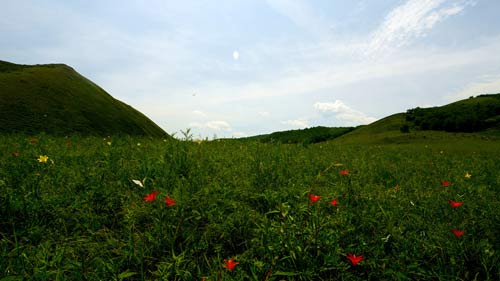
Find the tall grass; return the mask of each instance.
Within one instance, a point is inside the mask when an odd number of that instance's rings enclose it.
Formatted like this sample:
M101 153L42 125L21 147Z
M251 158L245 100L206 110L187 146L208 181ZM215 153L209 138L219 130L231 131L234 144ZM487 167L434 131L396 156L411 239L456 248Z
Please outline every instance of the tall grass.
M498 280L500 276L500 144L485 142L476 147L440 144L340 146L330 142L307 146L230 141L200 142L130 138L56 138L43 135L33 138L22 135L0 136L0 280L60 280L73 279L96 280L304 280L410 280L418 279L457 280ZM231 271L224 267L224 261L233 258L240 263ZM351 253L364 258L355 266L346 257ZM143 198L155 190L159 192L156 200L148 202ZM176 201L174 206L167 206L164 200L167 195ZM462 206L453 209L448 200L464 202ZM308 199L310 194L322 196L315 204ZM49 157L47 162L36 161L42 154ZM464 231L461 237L454 236L453 229ZM337 200L337 206L331 205L332 198ZM450 186L443 186L442 181L450 182Z

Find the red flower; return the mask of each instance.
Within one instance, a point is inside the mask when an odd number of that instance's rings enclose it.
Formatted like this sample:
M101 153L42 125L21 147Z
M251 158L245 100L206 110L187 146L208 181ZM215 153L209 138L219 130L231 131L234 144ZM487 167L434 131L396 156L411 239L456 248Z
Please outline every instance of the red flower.
M176 203L174 199L172 199L167 195L165 199L165 201L166 205L170 207L170 206L174 206Z
M450 186L451 183L447 181L442 181L441 183L443 187L446 187Z
M317 195L309 194L309 199L312 203L316 203L321 197L322 196Z
M345 169L343 170L341 170L340 173L342 175L348 175L349 174L349 170Z
M457 229L453 229L452 231L455 236L458 237L460 237L466 232L462 231L461 231Z
M400 188L399 184L398 186L397 184L394 188L395 191L398 191Z
M148 202L153 201L154 201L156 197L159 193L158 191L154 190L153 192L149 194L144 197L144 200Z
M354 266L356 265L363 260L363 256L357 256L351 253L350 252L347 256L347 257L351 262Z
M237 264L238 266L239 262L235 262L234 259L234 258L233 256L231 260L227 260L225 259L224 261L225 265L223 267L228 269L229 271L233 271Z
M458 202L451 200L450 199L449 204L454 208L456 208L463 205L465 203L461 202Z
M35 143L39 141L39 139L37 138L32 138L28 140L30 143Z
M337 206L337 199L332 199L330 202L331 205L336 206Z

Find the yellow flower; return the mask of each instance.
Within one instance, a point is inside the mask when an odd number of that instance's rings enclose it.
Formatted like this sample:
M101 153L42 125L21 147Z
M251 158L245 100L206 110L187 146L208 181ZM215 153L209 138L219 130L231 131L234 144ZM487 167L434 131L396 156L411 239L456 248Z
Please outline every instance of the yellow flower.
M40 155L38 159L37 160L41 163L46 163L48 161L49 157L45 155Z
M137 143L137 146L141 146L141 143Z
M466 172L465 177L466 179L470 179L472 175L470 173Z
M110 146L112 143L113 142L109 141L106 143Z

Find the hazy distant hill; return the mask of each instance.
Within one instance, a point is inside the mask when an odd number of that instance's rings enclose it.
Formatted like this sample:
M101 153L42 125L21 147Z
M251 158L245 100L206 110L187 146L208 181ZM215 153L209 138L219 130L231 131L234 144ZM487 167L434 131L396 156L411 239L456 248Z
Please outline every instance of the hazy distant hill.
M82 76L69 66L62 64L36 65L21 65L0 61L0 133L7 133L18 132L32 134L44 132L49 134L64 135L76 133L84 135L139 135L161 137L168 136L166 132L141 113L130 106L114 98L94 83Z
M278 132L274 132L270 134L261 135L245 138L242 140L256 140L261 142L270 143L276 142L277 143L296 143L311 144L334 139L355 129L354 127L327 127L319 126L310 128L295 130L291 130Z

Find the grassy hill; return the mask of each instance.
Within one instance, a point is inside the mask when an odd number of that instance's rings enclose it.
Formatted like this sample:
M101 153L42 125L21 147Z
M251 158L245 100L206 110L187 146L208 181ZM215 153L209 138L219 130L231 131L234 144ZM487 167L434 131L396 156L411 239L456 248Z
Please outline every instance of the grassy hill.
M0 133L20 133L35 134L43 132L49 134L64 135L77 133L83 135L135 135L163 137L168 135L161 128L141 113L125 103L115 99L101 88L75 71L71 67L61 64L39 65L21 65L0 61Z
M425 130L440 130L450 132L478 132L493 128L500 128L500 93L493 95L482 95L459 101L441 107L423 108L418 108L411 109L406 112L406 119L410 128Z
M405 113L399 113L386 117L366 126L361 126L351 132L339 137L335 141L342 144L358 144L411 143L448 142L463 141L469 139L474 143L474 139L493 140L498 140L500 129L500 94L494 95L482 95L477 97L459 101L440 107L410 109Z

